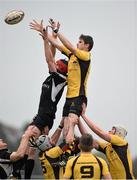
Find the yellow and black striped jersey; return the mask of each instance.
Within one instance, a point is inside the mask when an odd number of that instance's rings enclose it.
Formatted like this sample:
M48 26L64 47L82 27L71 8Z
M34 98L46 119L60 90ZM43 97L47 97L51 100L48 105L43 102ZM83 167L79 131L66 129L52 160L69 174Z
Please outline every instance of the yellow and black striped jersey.
M86 96L87 92L87 82L89 74L90 66L90 56L91 56L89 52L77 49L76 50L76 56L71 53L66 47L62 47L62 53L69 57L68 66L68 67L67 86L67 98L71 98L76 97L83 95Z
M64 142L57 146L52 148L46 151L42 152L40 152L39 157L41 163L43 174L45 179L62 179L65 171L65 165L61 165L63 160L67 161L71 155L74 147L74 144L69 145ZM60 161L60 165L59 163Z
M134 179L132 168L132 161L130 152L128 148L128 144L127 141L120 137L116 135L111 135L111 141L110 143L106 142L98 141L99 145L99 151L104 152L109 162L111 177L112 175L112 179Z
M108 174L109 172L107 164L103 159L95 156L91 153L81 153L80 155L73 158L69 160L68 160L65 171L64 178L73 179L89 179L87 180L94 179L101 179L101 177Z
M59 166L53 166L52 163L54 163L58 161L59 161L59 160L60 157L63 153L62 149L58 146L56 147L50 149L50 150L43 152L40 153L39 158L40 159L43 173L45 179L59 179L63 177L63 167L60 168Z

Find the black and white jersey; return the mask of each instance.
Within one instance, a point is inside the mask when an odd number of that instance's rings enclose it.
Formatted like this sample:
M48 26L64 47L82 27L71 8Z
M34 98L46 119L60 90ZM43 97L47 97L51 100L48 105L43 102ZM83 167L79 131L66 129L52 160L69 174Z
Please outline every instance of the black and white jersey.
M0 159L0 179L5 179L10 176L13 171L13 167L12 163L8 160L6 160Z
M2 149L4 150L0 150L0 179L6 179L11 174L13 170L13 166L11 160L10 162L10 157L11 153L7 151L9 150L7 149Z
M54 72L50 73L50 77L49 75L48 78L43 82L42 87L41 97L40 98L39 109L38 114L39 112L39 111L44 110L44 111L48 111L48 109L52 109L52 111L56 111L56 107L62 95L64 88L66 84L66 76L63 75L57 72Z
M42 86L40 99L38 111L37 115L33 118L33 122L31 124L35 125L36 126L41 130L44 128L42 127L48 126L50 130L52 128L54 121L54 120L56 117L56 115L57 105L62 95L64 88L66 84L66 76L63 75L57 72L52 72L46 79L43 83Z
M19 176L20 178L20 171L24 165L28 157L28 155L24 155L24 157L23 158L13 162L13 161L10 160L11 151L10 153L8 150L9 149L3 149L1 150L0 151L0 179L6 179L12 174L16 177L20 179Z

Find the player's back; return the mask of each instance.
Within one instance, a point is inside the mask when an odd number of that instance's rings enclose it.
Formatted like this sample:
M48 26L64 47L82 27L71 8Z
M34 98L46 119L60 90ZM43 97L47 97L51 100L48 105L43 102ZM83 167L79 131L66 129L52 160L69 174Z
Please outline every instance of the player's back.
M80 155L76 157L69 160L67 164L65 173L64 177L70 177L70 179L89 179L87 180L94 179L101 179L102 175L102 168L104 168L104 174L105 172L106 174L108 170L107 165L104 167L104 163L101 163L105 161L99 158L98 158L91 153L81 153ZM106 172L105 171L106 168Z

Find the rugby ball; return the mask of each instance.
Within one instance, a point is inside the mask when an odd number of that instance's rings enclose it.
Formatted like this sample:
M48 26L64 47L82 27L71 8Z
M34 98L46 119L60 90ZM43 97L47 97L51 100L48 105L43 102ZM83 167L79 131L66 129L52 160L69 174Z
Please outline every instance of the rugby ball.
M4 20L7 24L12 25L19 23L24 17L24 12L21 10L13 10L7 13L9 14L6 15Z

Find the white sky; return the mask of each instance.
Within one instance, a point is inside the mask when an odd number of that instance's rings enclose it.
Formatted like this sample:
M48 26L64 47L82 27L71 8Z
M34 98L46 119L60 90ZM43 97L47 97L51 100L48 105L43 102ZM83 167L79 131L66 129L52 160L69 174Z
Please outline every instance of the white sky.
M81 33L90 35L94 38L95 44L92 53L92 65L91 72L88 83L88 104L87 115L91 118L101 127L105 130L109 130L114 124L120 124L125 126L129 132L127 138L128 139L133 156L137 155L135 149L137 150L137 145L135 145L135 138L137 138L136 127L137 114L136 110L137 100L137 65L136 61L137 41L136 35L137 25L137 0L96 0L92 1L80 0L71 1L47 0L43 1L29 0L22 0L18 1L8 0L0 0L0 120L10 125L20 127L27 121L31 121L32 118L37 112L42 83L48 75L48 70L44 58L44 54L42 41L37 32L35 32L29 29L29 22L33 19L39 20L44 19L45 25L48 21L48 17L52 17L61 22L61 31L73 44L77 43L78 38ZM25 16L22 22L16 25L7 25L3 20L8 11L13 10L14 9L20 9L25 12ZM57 127L61 114L65 96L65 93L59 104L56 123L54 126L53 131ZM56 57L63 57L59 52Z

